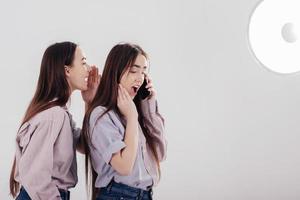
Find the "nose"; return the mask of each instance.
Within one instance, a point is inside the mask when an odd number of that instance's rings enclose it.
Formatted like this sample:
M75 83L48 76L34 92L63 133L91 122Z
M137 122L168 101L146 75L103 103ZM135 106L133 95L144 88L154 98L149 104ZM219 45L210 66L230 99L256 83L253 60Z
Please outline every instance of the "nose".
M136 82L141 83L144 81L145 75L141 73L142 74L139 73L136 78Z

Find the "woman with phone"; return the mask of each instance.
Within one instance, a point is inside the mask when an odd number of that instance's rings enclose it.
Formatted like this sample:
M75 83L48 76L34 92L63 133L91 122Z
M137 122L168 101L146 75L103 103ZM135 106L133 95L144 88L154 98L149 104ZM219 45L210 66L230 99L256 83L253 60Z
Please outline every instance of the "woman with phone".
M100 84L96 94L87 111L84 119L83 130L85 144L86 160L86 168L87 184L91 180L92 188L92 199L103 200L115 198L122 199L152 199L152 187L158 183L160 176L160 162L164 160L166 156L166 141L164 135L164 119L159 113L152 81L147 73L149 66L147 54L137 45L125 43L114 46L107 57Z
M70 199L70 193L68 189L74 187L77 182L76 148L80 150L80 141L81 130L77 128L66 106L73 91L78 90L82 90L82 96L86 104L90 103L96 92L99 82L98 70L95 66L89 67L86 62L86 59L80 47L71 42L63 42L53 44L47 48L43 56L41 64L39 77L36 91L28 107L16 137L16 152L10 178L10 191L13 197L17 196L16 200L59 200L66 200Z

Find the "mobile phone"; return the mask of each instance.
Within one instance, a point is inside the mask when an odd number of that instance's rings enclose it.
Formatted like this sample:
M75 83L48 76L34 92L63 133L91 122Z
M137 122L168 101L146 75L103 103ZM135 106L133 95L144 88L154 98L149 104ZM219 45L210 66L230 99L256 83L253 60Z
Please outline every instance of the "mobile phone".
M149 89L146 89L147 81L145 78L143 83L139 89L137 93L137 95L140 99L144 100L143 99L147 98L150 94L151 93L147 90Z

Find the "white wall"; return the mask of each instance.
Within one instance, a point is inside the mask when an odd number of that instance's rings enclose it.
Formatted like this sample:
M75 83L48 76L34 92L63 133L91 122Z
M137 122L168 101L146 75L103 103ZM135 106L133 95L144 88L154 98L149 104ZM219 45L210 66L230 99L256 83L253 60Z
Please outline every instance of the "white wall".
M79 43L87 55L89 63L103 66L108 51L117 43L123 41L138 43L151 55L151 74L157 89L160 108L167 121L168 155L167 161L162 164L162 181L155 190L156 199L163 200L176 199L201 200L285 200L300 199L300 153L299 148L300 142L299 127L300 111L300 74L281 76L261 67L249 51L247 40L248 23L251 12L259 0L207 0L181 1L177 0L163 1L156 0L148 1L64 1L54 0L46 2L30 0L22 1L0 1L0 42L1 68L0 89L1 93L0 116L1 121L0 158L0 199L8 199L8 182L10 169L14 153L14 142L16 130L35 89L42 53L49 44L58 41L70 40ZM79 182L75 189L71 190L72 199L86 199L85 192L83 159L79 155ZM83 106L79 93L74 93L71 109L79 125L83 116Z

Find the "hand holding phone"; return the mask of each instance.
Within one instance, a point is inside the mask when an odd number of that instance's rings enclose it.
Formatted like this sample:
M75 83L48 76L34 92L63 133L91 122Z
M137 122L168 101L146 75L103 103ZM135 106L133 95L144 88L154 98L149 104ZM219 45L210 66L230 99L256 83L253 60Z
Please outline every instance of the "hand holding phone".
M150 94L150 92L146 87L148 83L147 84L147 79L145 78L143 83L139 89L137 93L137 96L141 98L143 100L147 98Z

